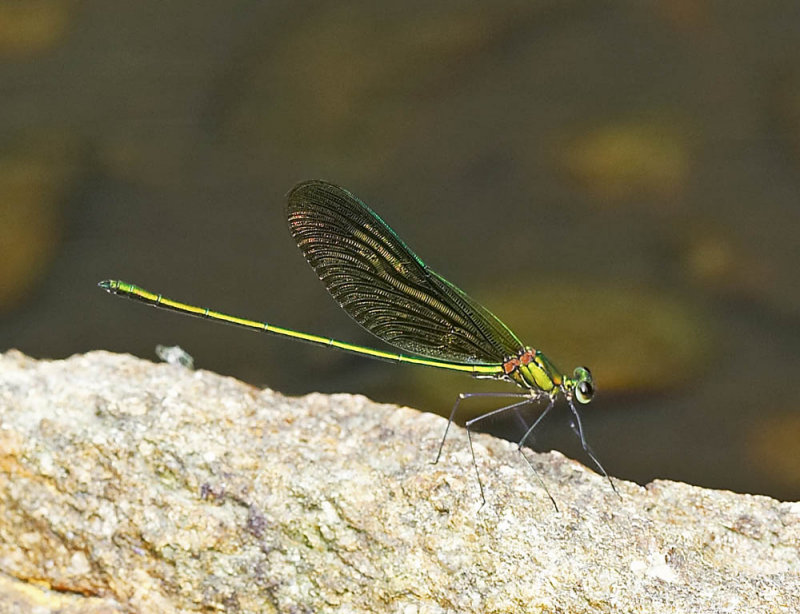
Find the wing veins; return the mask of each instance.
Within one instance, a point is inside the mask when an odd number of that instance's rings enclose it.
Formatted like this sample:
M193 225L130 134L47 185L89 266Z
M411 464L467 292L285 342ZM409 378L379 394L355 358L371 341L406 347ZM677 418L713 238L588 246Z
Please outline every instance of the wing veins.
M388 343L423 356L480 363L497 363L521 347L519 340L496 316L424 264L381 218L348 191L324 182L314 181L297 185L289 195L289 225L296 242L332 296L357 323Z

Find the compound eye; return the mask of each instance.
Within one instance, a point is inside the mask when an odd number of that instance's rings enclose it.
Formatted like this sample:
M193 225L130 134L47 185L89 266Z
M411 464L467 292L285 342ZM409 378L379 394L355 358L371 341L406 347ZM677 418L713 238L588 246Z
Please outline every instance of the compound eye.
M575 388L576 397L579 402L583 404L589 403L592 398L594 393L594 389L592 385L589 381L584 380L578 383Z

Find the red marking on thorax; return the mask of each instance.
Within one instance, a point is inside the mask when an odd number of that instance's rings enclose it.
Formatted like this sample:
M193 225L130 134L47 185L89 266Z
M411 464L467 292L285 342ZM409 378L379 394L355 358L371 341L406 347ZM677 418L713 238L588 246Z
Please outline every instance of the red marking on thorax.
M503 364L503 369L505 374L510 374L520 367L520 361L516 356L507 360Z
M536 351L532 349L529 349L522 352L516 357L512 357L506 360L503 364L504 373L508 375L517 370L520 366L524 366L535 361L535 357Z

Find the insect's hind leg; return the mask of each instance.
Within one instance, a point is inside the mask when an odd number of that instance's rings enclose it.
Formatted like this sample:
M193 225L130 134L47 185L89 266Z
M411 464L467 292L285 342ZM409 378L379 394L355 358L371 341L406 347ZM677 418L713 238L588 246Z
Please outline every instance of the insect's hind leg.
M482 502L481 509L486 503L483 485L480 476L474 451L472 436L472 427L480 421L508 411L513 409L517 409L532 402L537 398L525 393L495 393L494 396L511 397L525 397L524 400L491 411L476 417L470 420L465 423L473 465L475 469ZM483 396L488 396L493 393L483 393Z
M445 441L457 410L462 400L478 397L501 398L519 398L523 397L530 398L530 394L519 392L515 393L505 392L477 392L475 393L460 393L451 411L447 425L439 446L437 454L433 464L437 464L441 455ZM483 417L487 417L521 404L513 404L480 416L473 420L477 420Z

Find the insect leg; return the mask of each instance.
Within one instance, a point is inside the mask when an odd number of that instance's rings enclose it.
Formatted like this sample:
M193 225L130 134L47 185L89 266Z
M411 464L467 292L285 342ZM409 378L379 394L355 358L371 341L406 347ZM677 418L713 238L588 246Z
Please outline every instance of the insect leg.
M523 451L523 446L528 438L537 426L553 407L555 402L555 397L551 396L549 404L547 406L541 413L534 422L527 430L517 444L519 452L533 472L541 486L545 491L554 507L557 513L559 511L555 501L533 464Z
M614 492L621 497L615 486L613 481L597 458L587 441L585 437L580 416L572 400L571 396L567 396L568 403L573 414L574 418L570 425L580 441L583 448L595 465L608 480Z
M465 426L468 436L469 445L473 463L475 469L480 491L482 503L481 508L486 504L484 491L477 464L473 446L472 433L472 426L478 422L485 419L505 412L512 409L516 409L532 402L536 398L524 393L499 393L495 396L517 397L524 396L524 400L491 411L476 417L466 422ZM492 393L484 393L488 395Z
M529 397L529 393L491 392L477 392L475 393L460 393L451 411L448 422L435 459L432 464L437 464L440 458L442 452L443 446L456 412L462 400L477 397L503 397L507 398L511 397L516 398L525 397ZM495 414L509 407L505 407L484 415L487 416Z

